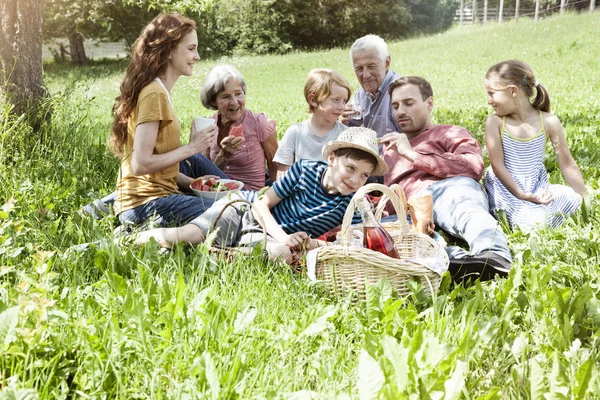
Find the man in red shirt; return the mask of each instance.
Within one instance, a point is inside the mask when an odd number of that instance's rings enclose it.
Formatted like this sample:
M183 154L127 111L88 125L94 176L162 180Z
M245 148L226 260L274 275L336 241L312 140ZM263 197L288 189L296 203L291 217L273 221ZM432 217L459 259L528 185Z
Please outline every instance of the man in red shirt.
M436 225L451 235L464 240L469 244L470 252L454 245L447 248L450 259L450 271L456 282L468 278L492 279L495 275L506 276L511 266L512 259L505 234L489 211L488 200L479 182L482 177L484 169L481 147L469 131L461 127L450 125L434 125L430 119L433 106L433 93L430 84L423 78L412 76L395 80L389 88L394 116L403 133L391 132L382 137L380 142L384 144L383 157L391 168L384 178L386 186L397 183L403 188L408 199L413 195L432 194L434 203L434 221Z

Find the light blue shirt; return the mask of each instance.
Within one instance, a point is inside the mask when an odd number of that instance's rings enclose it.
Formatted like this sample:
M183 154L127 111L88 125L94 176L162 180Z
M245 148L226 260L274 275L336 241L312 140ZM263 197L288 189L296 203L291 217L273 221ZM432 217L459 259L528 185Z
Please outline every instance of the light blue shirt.
M377 137L381 137L390 132L401 132L400 128L395 120L391 103L391 97L388 92L389 84L402 77L389 69L381 86L377 91L374 97L369 93L365 91L362 87L357 90L354 97L354 104L361 105L363 109L363 120L351 120L349 126L359 126L364 125L364 127L369 128L377 132Z

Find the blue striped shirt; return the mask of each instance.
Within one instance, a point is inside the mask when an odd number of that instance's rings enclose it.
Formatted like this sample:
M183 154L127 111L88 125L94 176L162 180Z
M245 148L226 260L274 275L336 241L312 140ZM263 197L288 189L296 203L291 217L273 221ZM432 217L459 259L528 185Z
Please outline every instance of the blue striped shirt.
M341 224L348 205L352 199L352 195L328 194L324 189L321 182L328 167L326 162L301 159L290 167L284 176L273 184L274 191L282 200L271 209L272 214L277 222L287 234L303 231L315 238ZM355 215L353 222L360 223L360 216Z

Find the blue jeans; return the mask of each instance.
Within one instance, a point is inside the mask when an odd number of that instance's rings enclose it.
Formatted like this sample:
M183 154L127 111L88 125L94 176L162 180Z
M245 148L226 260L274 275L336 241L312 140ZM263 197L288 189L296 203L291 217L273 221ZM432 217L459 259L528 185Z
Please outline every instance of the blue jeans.
M148 202L135 208L121 212L118 216L121 223L125 225L129 224L138 225L151 220L155 225L166 226L181 226L192 220L205 212L213 204L213 200L190 195L178 194L173 194L168 196L162 197Z
M201 154L196 154L184 160L179 163L179 172L191 178L197 178L206 175L215 175L228 180L228 176L209 159Z
M507 238L496 220L489 212L489 205L487 197L480 184L471 178L461 176L444 179L431 185L426 189L418 193L417 196L423 194L432 194L434 207L433 213L435 225L451 235L465 240L469 245L469 252L457 246L451 246L446 249L450 258L462 258L468 255L478 255L491 251L512 262L511 254L508 247Z
M184 160L179 163L179 172L194 179L205 175L215 175L221 178L228 179L227 175L210 160L202 154L196 154ZM114 203L116 196L116 192L113 192L101 199L102 202L108 205L112 205Z
M184 194L173 194L149 202L135 208L123 212L118 215L119 219L122 224L130 224L139 225L150 219L156 224L163 226L174 226L182 225L192 220L203 213L213 204L212 200ZM207 158L199 153L179 163L179 171L185 175L194 178L206 175L215 175L221 178L228 178L226 174ZM116 193L113 193L112 203ZM111 195L103 199L108 199Z

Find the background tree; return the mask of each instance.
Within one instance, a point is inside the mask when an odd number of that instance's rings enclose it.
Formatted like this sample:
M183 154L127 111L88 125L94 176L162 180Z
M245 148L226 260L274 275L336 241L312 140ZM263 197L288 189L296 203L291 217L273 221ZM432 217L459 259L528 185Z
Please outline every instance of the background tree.
M407 4L411 15L411 21L408 30L411 34L429 34L443 31L449 28L452 24L457 7L457 2L452 0L407 0Z
M93 38L111 41L124 41L126 49L130 49L144 27L157 15L164 9L159 5L154 5L152 1L146 0L127 1L125 0L80 0L94 3L90 10L90 21L94 24L95 28L91 34Z
M84 44L84 39L93 39L111 41L123 41L127 49L131 48L135 40L139 35L142 28L160 12L150 1L127 2L122 0L79 0L75 3L71 0L47 0L44 9L44 40L53 41L61 45L59 39L68 39L72 64L85 65L87 61Z
M1 24L0 43L0 94L14 105L13 112L23 114L30 108L30 115L34 115L46 94L44 86L42 72L42 33L43 17L42 12L43 0L0 0L0 20Z
M132 17L125 19L127 27L136 27L136 35L150 18L144 20L134 19L144 10L151 10L155 14L159 12L177 11L195 19L198 23L199 47L202 56L211 56L235 53L265 54L270 53L283 53L296 49L311 49L347 45L357 38L368 33L378 34L388 39L397 39L416 34L436 32L450 27L457 5L457 0L381 0L377 2L367 2L363 0L189 0L185 1L171 0L106 0L115 5L115 16L107 18L105 13L104 21L115 21L131 7L137 8Z
M82 0L75 2L71 0L45 0L44 13L44 38L46 41L54 39L62 39L67 38L69 42L69 53L73 64L83 65L87 64L87 59L83 40L87 37L93 37L97 30L96 26L91 20L91 10L97 0Z

